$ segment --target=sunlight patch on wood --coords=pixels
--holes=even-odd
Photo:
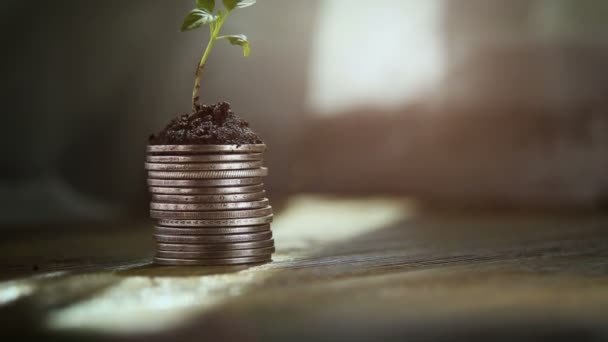
[[[298,196],[291,199],[286,210],[277,217],[273,224],[273,233],[276,241],[277,253],[286,248],[308,248],[319,243],[325,243],[346,240],[379,229],[387,227],[413,215],[415,211],[413,203],[406,199],[375,199],[371,198],[359,199],[339,199],[315,196]]]
[[[191,317],[213,308],[231,298],[242,294],[248,286],[262,281],[269,273],[257,272],[258,266],[237,273],[176,277],[154,277],[134,276],[126,277],[115,285],[89,299],[53,312],[49,315],[47,324],[50,329],[65,330],[75,329],[108,333],[151,332],[164,330],[188,322]]]

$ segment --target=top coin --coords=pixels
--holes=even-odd
[[[241,145],[147,145],[147,152],[153,153],[166,152],[187,152],[210,153],[258,153],[263,152],[267,149],[265,144],[245,144]]]

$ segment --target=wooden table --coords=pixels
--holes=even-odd
[[[322,339],[371,340],[465,340],[480,339],[529,340],[558,337],[567,340],[608,340],[608,214],[469,213],[419,209],[404,199],[344,199],[300,196],[291,199],[285,209],[279,212],[273,226],[277,248],[273,263],[248,267],[161,267],[150,264],[153,246],[150,224],[79,226],[77,230],[66,227],[46,227],[5,235],[0,244],[0,316],[1,334],[15,334],[80,340],[85,337],[137,340],[164,340],[177,337],[199,341],[284,339],[314,341]]]

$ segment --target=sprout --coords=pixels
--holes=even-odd
[[[193,110],[196,111],[199,104],[200,77],[204,69],[211,50],[217,40],[224,39],[233,45],[241,46],[245,57],[249,56],[250,52],[250,44],[246,36],[242,34],[234,35],[225,35],[219,36],[220,29],[230,14],[233,10],[248,7],[255,4],[256,0],[222,0],[225,10],[218,10],[214,15],[215,0],[196,0],[196,8],[190,11],[184,20],[181,29],[182,32],[196,29],[205,26],[209,26],[210,34],[210,38],[202,57],[196,69],[194,86],[192,96],[192,102]]]

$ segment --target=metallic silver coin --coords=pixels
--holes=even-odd
[[[264,216],[272,214],[272,207],[270,206],[265,208],[246,210],[237,210],[215,211],[170,211],[150,210],[150,217],[156,219],[182,219],[186,220],[191,219],[226,219],[247,218]]]
[[[148,186],[163,187],[228,187],[241,186],[258,185],[262,184],[262,178],[256,177],[254,178],[247,178],[225,179],[216,179],[194,180],[185,180],[163,179],[147,179]]]
[[[239,187],[223,187],[201,188],[184,188],[162,187],[149,187],[149,192],[153,194],[174,195],[222,195],[237,194],[260,193],[265,193],[263,184],[258,184],[258,185]]]
[[[213,195],[198,195],[192,196],[178,195],[174,195],[152,194],[151,197],[152,201],[157,202],[182,203],[198,203],[221,202],[243,202],[259,200],[265,198],[265,191],[260,191],[260,192],[237,194]]]
[[[148,171],[148,177],[154,179],[215,179],[238,178],[242,178],[263,177],[268,175],[268,168],[262,167],[257,169],[239,170],[211,171]]]
[[[270,215],[258,217],[248,218],[224,219],[210,219],[206,220],[186,219],[162,219],[158,220],[158,225],[169,227],[229,227],[242,226],[266,224],[273,222],[273,216],[271,213]]]
[[[263,199],[261,200],[246,202],[233,202],[211,203],[164,203],[150,202],[150,208],[154,210],[173,211],[213,211],[232,210],[265,208],[269,203],[268,199]]]
[[[249,154],[223,154],[201,155],[148,155],[145,161],[153,163],[184,163],[219,162],[248,161],[263,161],[263,153],[251,153]]]
[[[231,258],[241,257],[262,256],[270,256],[275,251],[275,247],[268,247],[266,248],[234,250],[220,251],[209,251],[187,252],[159,251],[158,250],[155,257],[164,258],[189,259],[200,259]]]
[[[203,250],[210,251],[220,251],[229,250],[248,249],[270,247],[274,246],[274,239],[269,239],[267,240],[256,241],[248,242],[234,243],[218,244],[187,244],[165,243],[156,243],[157,250],[168,251],[195,252]]]
[[[221,244],[239,242],[243,242],[267,240],[272,238],[272,232],[270,231],[242,234],[220,235],[167,235],[153,234],[157,242],[172,243],[202,244],[210,244],[217,243]]]
[[[211,227],[189,228],[182,228],[168,227],[156,226],[154,229],[155,234],[164,235],[210,235],[233,234],[253,233],[258,232],[266,231],[270,230],[270,224],[253,226],[229,227]]]
[[[188,259],[166,258],[154,257],[154,263],[159,265],[174,266],[213,266],[226,265],[249,264],[269,262],[272,261],[271,256],[270,255],[266,256],[246,257],[236,258],[214,259]]]
[[[150,163],[146,162],[144,166],[146,170],[161,171],[199,171],[230,170],[256,169],[263,166],[263,161],[247,161],[245,162],[215,163]]]
[[[174,152],[188,152],[211,153],[260,153],[266,150],[266,144],[246,144],[242,145],[147,145],[147,152],[155,153]]]

